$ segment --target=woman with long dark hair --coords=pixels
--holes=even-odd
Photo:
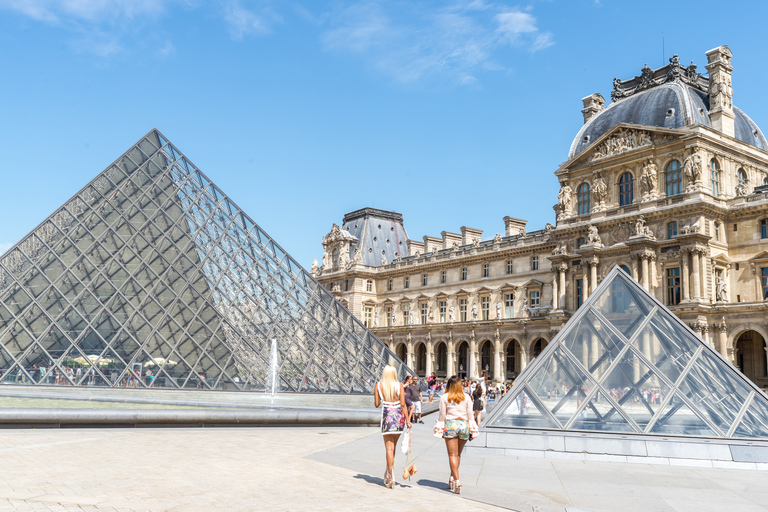
[[[451,474],[449,478],[449,489],[456,494],[461,494],[461,484],[459,480],[459,469],[461,454],[466,443],[478,434],[477,424],[474,420],[472,399],[464,392],[461,381],[458,376],[453,376],[448,379],[445,394],[441,396],[439,404],[439,417],[435,426],[435,436],[441,435],[445,441],[448,455]]]

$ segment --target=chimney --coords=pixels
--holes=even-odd
[[[724,45],[705,52],[709,62],[706,66],[709,76],[709,85],[710,119],[713,128],[731,137],[735,137],[733,106],[732,102],[733,92],[731,78],[733,68],[731,64],[732,52]]]
[[[602,95],[598,93],[595,93],[582,99],[584,107],[582,111],[584,118],[584,122],[586,125],[586,122],[600,111],[602,110],[605,102],[605,100]]]
[[[473,244],[475,240],[480,241],[483,231],[478,229],[463,226],[460,228],[462,236],[462,245],[468,245]]]
[[[510,236],[519,235],[525,233],[526,223],[527,225],[527,220],[519,219],[507,216],[504,216],[503,220],[505,224],[505,236]]]

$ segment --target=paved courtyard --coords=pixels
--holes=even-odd
[[[768,472],[736,470],[685,468],[526,458],[465,456],[462,462],[463,495],[458,497],[446,492],[447,460],[443,443],[429,434],[431,421],[415,428],[414,454],[420,470],[413,480],[388,491],[380,485],[383,472],[383,444],[376,428],[287,428],[1,430],[0,440],[0,510],[159,511],[258,510],[279,511],[412,509],[416,505],[419,510],[498,510],[509,509],[530,512],[623,511],[768,511]],[[396,468],[402,470],[405,459],[399,452]]]

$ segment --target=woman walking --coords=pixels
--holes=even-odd
[[[398,382],[395,367],[388,365],[383,369],[381,381],[377,383],[374,389],[374,402],[376,407],[382,407],[381,432],[384,440],[386,452],[386,462],[387,466],[384,478],[384,485],[391,490],[395,483],[393,468],[394,464],[395,452],[397,442],[406,425],[410,428],[411,424],[409,419],[406,415],[405,392],[403,385]]]
[[[474,438],[479,432],[473,416],[473,400],[464,392],[461,380],[456,376],[451,376],[447,383],[445,394],[441,396],[439,404],[439,417],[435,427],[435,435],[441,435],[445,441],[448,455],[451,474],[449,478],[449,489],[459,495],[461,491],[461,484],[459,480],[459,468],[462,451],[467,441]]]
[[[483,402],[483,391],[481,387],[477,386],[474,391],[473,396],[473,404],[474,420],[476,424],[480,424],[482,412],[484,407]]]

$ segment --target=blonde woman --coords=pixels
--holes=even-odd
[[[449,480],[449,489],[459,495],[461,491],[461,484],[459,480],[459,469],[461,454],[466,443],[478,435],[478,428],[474,419],[473,408],[473,400],[464,391],[461,380],[456,376],[451,376],[447,383],[445,394],[441,396],[439,404],[439,417],[435,426],[435,435],[440,436],[445,440],[451,473]]]
[[[384,478],[384,485],[391,490],[395,483],[393,468],[397,441],[406,426],[410,428],[411,424],[407,414],[408,410],[405,403],[405,393],[403,385],[398,382],[396,370],[393,366],[389,365],[383,369],[381,381],[377,383],[374,389],[374,403],[377,408],[382,406],[381,430],[384,441],[386,452],[386,462],[387,466]]]

